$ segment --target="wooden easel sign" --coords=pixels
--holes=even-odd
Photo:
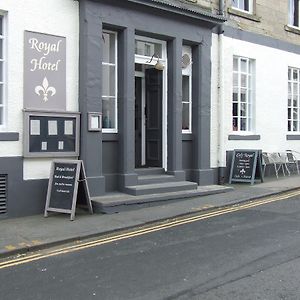
[[[48,217],[48,212],[55,212],[66,213],[71,214],[70,220],[74,221],[75,215],[78,191],[79,184],[82,184],[84,189],[84,193],[88,209],[92,215],[93,211],[87,182],[83,161],[79,160],[56,160],[52,162],[50,175],[48,185],[47,195],[45,209],[44,213],[44,217]]]
[[[249,182],[253,185],[255,181],[259,181],[263,182],[262,170],[261,155],[261,150],[234,150],[233,153],[230,174],[229,183],[236,182]]]

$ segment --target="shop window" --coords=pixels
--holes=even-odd
[[[288,14],[289,20],[289,25],[291,26],[300,27],[299,20],[300,11],[299,7],[300,7],[299,3],[300,1],[298,0],[289,0],[289,10]]]
[[[232,131],[248,132],[253,130],[253,118],[254,92],[253,88],[254,66],[254,61],[248,58],[240,57],[233,57],[233,82],[232,105]]]
[[[6,64],[5,55],[5,40],[6,42],[4,23],[5,17],[2,15],[0,15],[0,129],[5,127],[5,122],[6,109],[5,88],[5,83],[6,85],[5,78],[5,62]]]
[[[288,131],[291,132],[299,132],[300,130],[300,98],[299,94],[300,82],[300,69],[289,67],[288,70],[288,103],[287,107],[288,111]]]
[[[185,133],[191,133],[192,131],[192,125],[191,127],[192,121],[192,76],[191,53],[191,47],[183,46],[182,59],[182,132]]]
[[[103,50],[102,73],[102,127],[104,133],[117,133],[117,35],[115,32],[107,31],[103,31],[102,40],[103,38]]]
[[[253,14],[253,1],[255,0],[232,0],[232,7],[236,9],[238,9],[245,12]]]

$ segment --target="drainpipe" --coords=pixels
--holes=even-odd
[[[224,122],[224,86],[223,55],[223,34],[224,30],[223,25],[219,25],[218,28],[218,87],[218,96],[217,94],[218,100],[218,141],[218,159],[219,177],[218,175],[219,184],[224,184],[226,179],[226,164],[226,156],[224,144],[225,143]],[[219,15],[224,16],[224,12],[225,0],[219,0]]]

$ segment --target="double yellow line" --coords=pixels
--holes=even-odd
[[[243,204],[217,209],[207,212],[200,212],[196,215],[169,220],[164,223],[142,228],[135,230],[112,235],[112,236],[100,238],[100,239],[82,243],[53,250],[49,250],[45,253],[38,253],[1,262],[0,263],[0,269],[16,266],[50,257],[68,253],[77,251],[110,243],[121,240],[139,236],[162,230],[186,224],[210,218],[230,213],[255,207],[274,202],[288,199],[300,195],[300,189],[274,196],[267,197],[260,199],[251,201]]]

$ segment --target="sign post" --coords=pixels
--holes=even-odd
[[[236,182],[249,182],[253,185],[255,181],[259,180],[263,182],[262,170],[261,155],[261,150],[234,150],[233,153],[230,174],[229,183]]]
[[[78,190],[79,184],[82,184],[84,189],[84,193],[89,211],[92,215],[93,211],[89,193],[83,161],[79,160],[56,160],[52,163],[48,186],[46,202],[44,216],[47,217],[49,211],[55,212],[66,213],[71,214],[70,220],[74,220],[76,207]]]

